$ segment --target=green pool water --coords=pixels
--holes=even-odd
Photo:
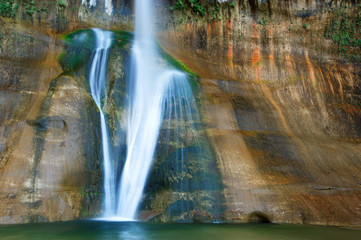
[[[89,240],[96,239],[117,240],[115,239],[134,240],[146,239],[153,240],[178,240],[182,239],[187,240],[234,240],[238,239],[257,240],[288,239],[292,240],[319,239],[325,239],[329,240],[340,239],[345,240],[350,239],[361,240],[361,229],[348,229],[332,227],[325,227],[301,225],[289,225],[267,224],[250,225],[212,224],[154,224],[138,222],[115,222],[93,221],[76,221],[74,222],[34,224],[12,225],[0,225],[0,240],[6,240],[29,239],[44,239],[49,240],[56,239],[85,239]]]

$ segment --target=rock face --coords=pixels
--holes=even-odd
[[[361,153],[360,69],[358,64],[352,64],[352,60],[348,55],[356,53],[353,60],[359,59],[360,45],[342,44],[336,40],[345,34],[342,29],[346,24],[337,25],[335,30],[334,21],[360,21],[360,7],[353,4],[341,5],[319,1],[235,1],[233,5],[223,5],[213,8],[218,21],[209,21],[210,15],[202,17],[191,8],[176,11],[169,20],[163,20],[160,26],[163,30],[160,34],[164,48],[202,76],[199,81],[201,90],[199,101],[205,127],[215,153],[224,186],[226,209],[223,216],[225,221],[236,222],[246,222],[258,211],[264,213],[272,222],[284,222],[341,225],[361,225],[360,199]],[[355,27],[356,39],[360,40],[359,27]],[[330,29],[333,29],[331,38],[327,40]]]
[[[98,200],[100,175],[98,163],[99,154],[96,148],[89,147],[99,143],[94,126],[99,125],[95,118],[97,114],[85,87],[84,79],[80,79],[75,76],[64,75],[57,59],[63,44],[54,38],[50,37],[39,32],[34,34],[27,29],[10,27],[1,29],[2,42],[1,69],[1,162],[0,178],[1,188],[0,194],[1,202],[0,206],[1,222],[7,223],[70,220],[83,215],[88,216],[88,205],[92,213],[93,204],[99,205]]]
[[[156,1],[160,43],[164,50],[181,61],[200,76],[197,80],[197,103],[201,114],[202,136],[202,159],[195,159],[194,148],[187,146],[177,149],[171,147],[172,143],[160,138],[158,151],[141,208],[140,218],[156,221],[177,221],[278,222],[361,226],[361,123],[360,36],[360,7],[352,0],[345,5],[332,1],[258,1],[252,0],[230,1],[197,1],[193,4],[186,0],[184,8],[176,7],[178,1]],[[0,223],[14,223],[68,220],[98,215],[101,210],[101,164],[99,115],[89,93],[86,77],[86,70],[91,51],[85,46],[81,48],[66,44],[60,36],[81,28],[98,27],[121,30],[132,29],[132,1],[113,0],[113,16],[108,16],[100,5],[94,8],[85,7],[80,1],[66,1],[67,5],[59,5],[56,0],[43,3],[35,1],[35,11],[31,13],[28,1],[17,1],[19,5],[13,16],[0,13],[0,66]],[[109,101],[106,113],[113,130],[112,144],[119,150],[117,157],[124,155],[124,148],[117,132],[122,132],[122,109],[118,108],[125,98],[124,63],[128,52],[121,47],[112,49],[108,70]],[[176,156],[181,151],[187,154],[186,176],[180,176],[170,170],[177,164]],[[213,187],[203,187],[192,182],[210,180]],[[178,187],[179,178],[185,179],[191,190]],[[162,155],[162,149],[170,149],[166,155]]]
[[[125,29],[130,27],[126,19],[129,14],[121,13],[105,19],[99,17],[103,9],[89,9],[81,5],[79,1],[73,1],[64,7],[54,0],[45,2],[15,1],[16,6],[14,16],[0,11],[0,24],[4,27],[0,28],[0,111],[0,203],[0,223],[22,223],[31,222],[62,221],[98,215],[101,210],[101,188],[102,184],[101,167],[102,155],[97,146],[101,144],[99,122],[99,114],[89,93],[86,77],[86,68],[92,49],[80,48],[66,45],[61,35],[83,27],[97,26],[117,20],[119,24],[112,27]],[[108,78],[114,78],[114,74],[121,74],[122,69],[112,71]],[[64,59],[64,51],[71,57]],[[123,1],[123,9],[128,8]],[[10,4],[8,0],[0,3]],[[121,14],[122,20],[117,19]],[[79,52],[83,53],[74,57]]]

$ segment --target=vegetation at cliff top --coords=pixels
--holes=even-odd
[[[0,0],[0,16],[5,17],[14,17],[17,9],[18,8],[18,4],[15,3],[14,0]]]
[[[201,0],[177,0],[174,5],[170,7],[171,12],[172,11],[179,10],[183,11],[184,10],[190,10],[194,13],[203,17],[204,16],[210,16],[209,22],[210,21],[217,20],[221,20],[221,17],[217,16],[220,8],[220,5],[217,0],[213,9],[206,9],[206,7],[202,5]],[[226,4],[231,7],[232,7],[236,6],[234,1],[228,1],[222,4]]]
[[[26,13],[30,16],[32,16],[35,12],[36,11],[35,2],[33,1],[27,2],[29,1],[26,1],[22,4],[24,4],[26,9]]]
[[[67,3],[66,0],[58,0],[57,4],[59,5],[57,6],[63,7],[67,7]]]
[[[31,17],[33,16],[35,12],[42,13],[42,12],[49,13],[49,9],[45,6],[47,5],[48,7],[49,3],[45,1],[42,2],[42,7],[39,7],[40,4],[37,4],[37,2],[33,0],[24,0],[20,1],[12,0],[0,0],[0,15],[1,17],[10,18],[14,18],[17,14],[19,9],[19,5],[23,6],[23,10],[27,15]],[[66,3],[65,0],[61,0],[63,1],[58,1],[59,6],[64,3]]]
[[[357,61],[361,60],[361,30],[361,4],[358,5],[351,8],[345,4],[343,4],[336,8],[335,8],[332,14],[331,19],[327,27],[324,35],[326,39],[331,39],[336,46],[337,46],[337,50],[342,56],[351,61]]]
[[[205,8],[201,5],[200,0],[177,0],[177,1],[174,6],[173,5],[170,9],[173,11],[174,10],[183,10],[187,8],[191,8],[196,14],[201,14],[199,15],[204,16],[205,14]]]

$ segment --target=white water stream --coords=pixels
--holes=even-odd
[[[174,84],[181,82],[188,84],[186,76],[184,73],[171,69],[167,69],[159,65],[159,57],[156,44],[154,39],[153,14],[152,10],[153,5],[151,0],[136,0],[135,15],[135,39],[132,50],[131,73],[134,75],[130,77],[129,108],[127,141],[128,153],[121,178],[118,200],[117,216],[127,219],[134,219],[140,202],[149,172],[150,168],[152,164],[164,113],[164,104],[167,99],[172,98],[173,91],[168,91],[171,89],[182,91],[183,87],[178,89],[174,88]]]
[[[106,103],[106,71],[109,49],[112,42],[112,32],[98,29],[92,29],[96,37],[95,48],[92,57],[92,61],[88,78],[90,87],[91,95],[95,102],[99,110],[100,114],[101,129],[104,172],[104,211],[104,215],[111,215],[115,199],[115,195],[114,191],[115,187],[114,172],[112,168],[111,149],[108,129],[103,111],[103,106],[102,102]]]
[[[96,48],[94,52],[89,77],[92,95],[100,111],[102,137],[104,166],[104,206],[103,219],[107,220],[126,221],[135,220],[138,207],[142,199],[143,192],[153,160],[164,115],[171,118],[174,111],[176,121],[178,117],[183,120],[184,115],[191,116],[188,98],[193,99],[192,92],[185,74],[179,71],[167,68],[159,64],[160,57],[157,51],[157,46],[154,39],[152,12],[153,5],[151,0],[135,0],[135,35],[132,50],[130,69],[128,79],[128,96],[127,136],[126,142],[127,148],[127,154],[119,183],[115,183],[116,175],[116,170],[113,163],[108,130],[105,117],[102,111],[102,101],[106,103],[105,83],[108,52],[112,39],[110,32],[97,29],[93,30],[96,37]],[[180,107],[172,110],[172,105]],[[90,2],[96,4],[95,0]]]
[[[113,9],[112,0],[104,0],[104,4],[106,13],[110,16],[112,15]],[[95,7],[97,4],[97,0],[90,0],[89,3],[89,7]],[[85,5],[87,5],[87,0],[82,0],[82,4]]]

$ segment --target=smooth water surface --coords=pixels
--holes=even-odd
[[[248,225],[205,224],[155,224],[136,222],[109,222],[87,221],[78,221],[74,222],[55,223],[37,224],[13,225],[4,225],[0,226],[0,239],[7,240],[30,239],[85,239],[90,240],[95,239],[114,240],[118,239],[131,240],[184,240],[200,240],[204,239],[209,240],[240,240],[245,239],[249,240],[268,239],[286,240],[327,239],[342,239],[347,240],[360,239],[361,233],[361,229],[347,229],[328,227],[307,226],[301,225],[282,225],[270,224]]]

